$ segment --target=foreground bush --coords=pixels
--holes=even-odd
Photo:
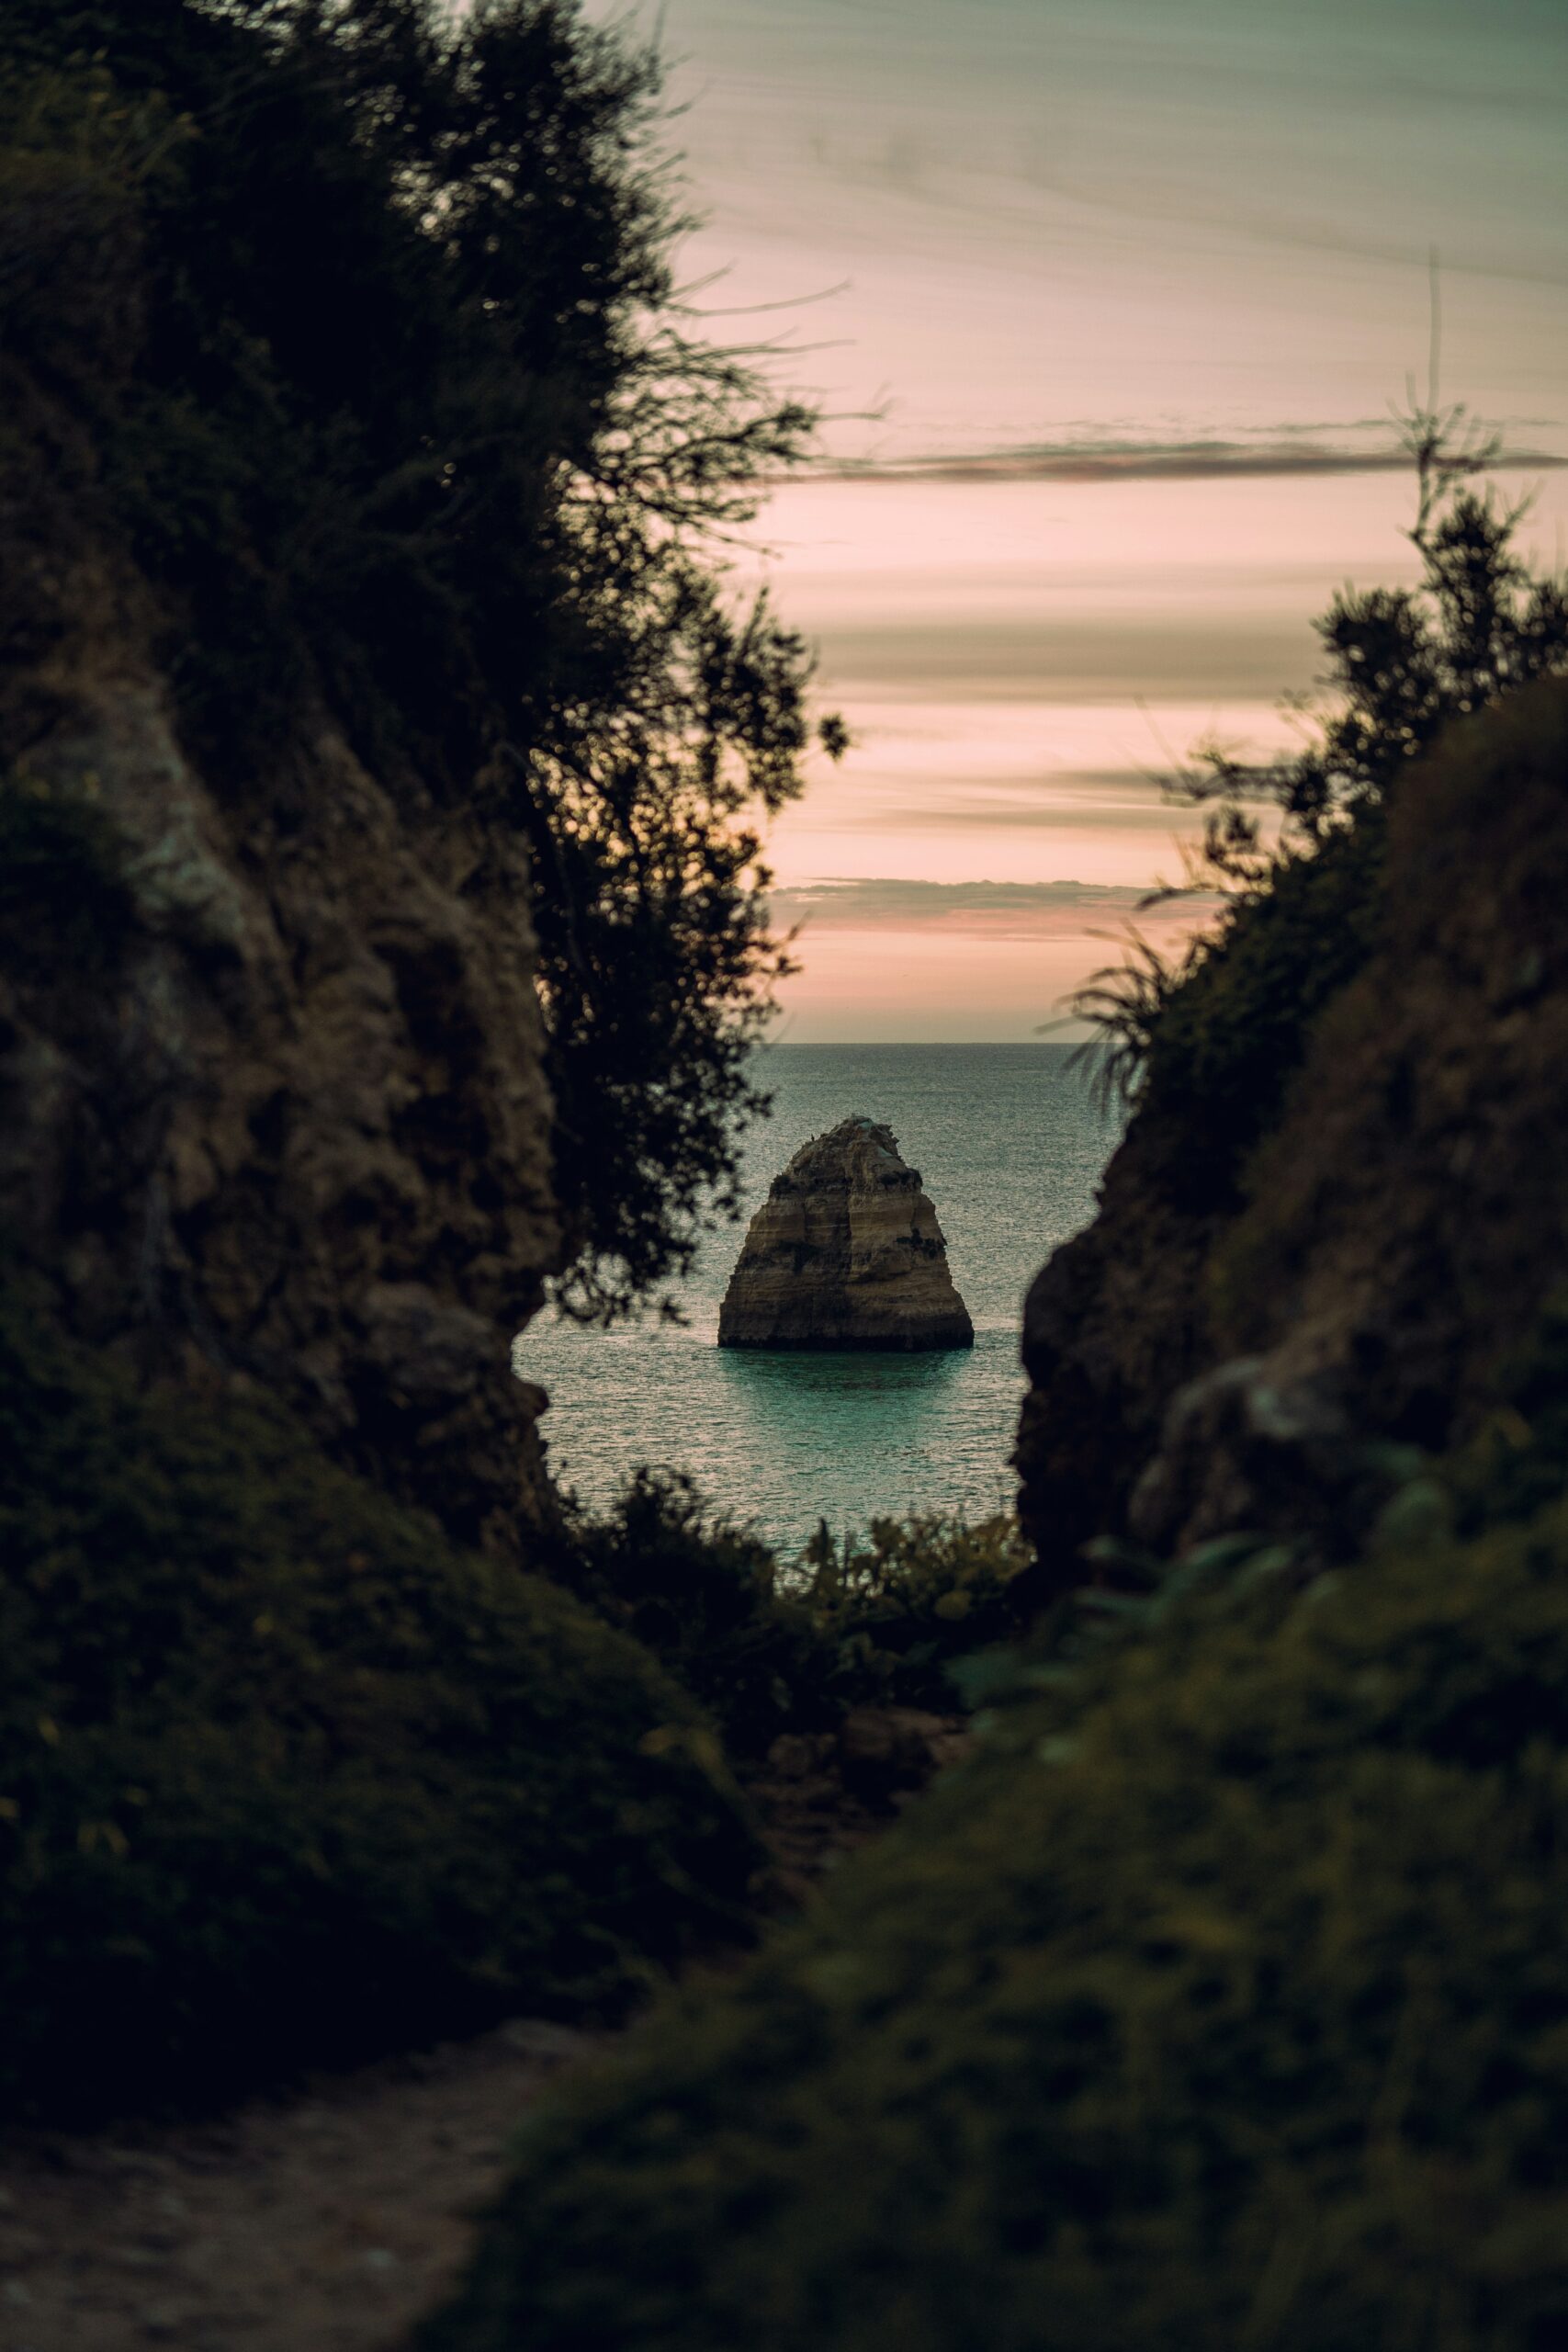
[[[1374,1557],[1298,1594],[1278,1547],[1204,1599],[1201,1562],[1084,1664],[1028,1671],[985,1747],[722,1999],[690,2004],[530,2130],[517,2175],[462,2297],[423,2336],[424,2352],[1544,2352],[1568,2338],[1568,1507],[1559,1498],[1492,1526],[1461,1480],[1459,1532],[1440,1488],[1409,1487]],[[1517,1411],[1495,1443],[1518,1449]]]
[[[332,1467],[270,1408],[140,1397],[122,1375],[53,1337],[13,1292],[0,1310],[0,2095],[8,2109],[74,2118],[129,2105],[205,2100],[277,2073],[461,2029],[516,2007],[612,2007],[695,1943],[732,1933],[757,1855],[696,1711],[633,1643],[549,1586],[453,1550],[433,1526]]]

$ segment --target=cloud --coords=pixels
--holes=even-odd
[[[1081,938],[1104,931],[1113,933],[1127,925],[1190,928],[1216,910],[1221,902],[1216,894],[1196,893],[1148,905],[1146,892],[1134,887],[1087,884],[1071,879],[1023,884],[986,881],[950,883],[887,877],[826,879],[773,888],[769,896],[774,923],[809,934],[829,932],[918,932],[992,939],[1037,940]]]
[[[953,593],[951,606],[933,618],[871,616],[866,620],[819,617],[815,630],[831,692],[908,701],[953,700],[1054,706],[1129,705],[1140,695],[1182,703],[1236,702],[1269,708],[1281,688],[1309,684],[1319,648],[1303,616],[1324,599],[1318,581],[1303,583],[1294,609],[1283,608],[1270,581],[1259,583],[1243,574],[1224,605],[1186,615],[1158,608],[1187,586],[1190,607],[1199,603],[1195,584],[1174,573],[1171,588],[1159,582],[1149,595],[1154,612],[1138,610],[1135,589],[1103,615],[1069,616],[1050,608],[976,619],[962,612],[962,583]]]
[[[1105,439],[1027,445],[973,455],[938,455],[890,460],[838,460],[816,469],[818,478],[847,482],[928,482],[973,483],[1020,481],[1096,482],[1154,480],[1199,480],[1408,472],[1412,464],[1408,452],[1399,446],[1357,447],[1347,442],[1308,438],[1301,428],[1284,427],[1273,435],[1237,439],[1205,438],[1165,441]],[[1568,467],[1568,454],[1535,448],[1502,450],[1493,469],[1533,471]]]

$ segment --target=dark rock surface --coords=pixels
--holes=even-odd
[[[430,1506],[459,1539],[513,1546],[520,1502],[543,1492],[532,1426],[545,1398],[511,1376],[509,1341],[537,1306],[558,1250],[526,857],[514,838],[465,811],[437,808],[371,772],[327,719],[281,750],[276,775],[204,775],[180,738],[161,651],[168,624],[131,567],[110,551],[84,548],[69,560],[56,548],[27,581],[39,627],[0,690],[0,764],[17,813],[89,811],[119,844],[114,928],[62,949],[55,908],[14,909],[0,969],[0,1224],[55,1280],[65,1327],[154,1374],[209,1388],[249,1381],[288,1399],[340,1458],[400,1497]]]
[[[919,1173],[904,1162],[890,1127],[856,1115],[801,1148],[774,1181],[767,1200],[753,1217],[722,1305],[717,1344],[736,1348],[835,1350],[919,1350],[971,1347],[973,1324],[951,1278],[943,1237]]]

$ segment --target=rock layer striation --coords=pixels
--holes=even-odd
[[[721,1307],[717,1344],[733,1348],[934,1350],[970,1347],[974,1338],[972,1321],[948,1271],[945,1241],[919,1172],[905,1164],[890,1127],[857,1115],[801,1147],[772,1185],[768,1198],[753,1217]]]

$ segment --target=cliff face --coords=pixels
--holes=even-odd
[[[9,599],[28,603],[32,626],[0,700],[0,751],[10,832],[22,843],[54,828],[42,896],[8,906],[6,954],[0,959],[0,1221],[54,1280],[66,1327],[154,1373],[209,1385],[256,1381],[288,1399],[338,1455],[393,1492],[431,1506],[460,1538],[509,1545],[536,1453],[529,1432],[544,1399],[510,1377],[508,1341],[536,1307],[557,1246],[525,865],[515,841],[383,787],[325,722],[265,776],[203,776],[185,755],[154,648],[166,626],[127,566],[39,548]],[[85,856],[79,888],[58,852],[76,823],[118,844],[111,876]],[[62,922],[83,932],[62,948]]]
[[[1464,1439],[1497,1405],[1503,1382],[1568,1266],[1568,941],[1560,912],[1568,882],[1568,686],[1552,680],[1473,721],[1406,777],[1392,812],[1367,960],[1311,1023],[1301,1066],[1232,1183],[1201,1179],[1205,1096],[1141,1109],[1108,1172],[1096,1223],[1052,1258],[1028,1295],[1022,1351],[1032,1383],[1020,1431],[1021,1504],[1050,1589],[1084,1580],[1079,1547],[1091,1535],[1121,1536],[1166,1556],[1229,1531],[1315,1532],[1324,1549],[1354,1541],[1385,1494],[1388,1444],[1440,1448]]]
[[[890,1128],[853,1116],[796,1151],[752,1220],[720,1309],[719,1346],[768,1349],[953,1349],[973,1345],[973,1325],[948,1270],[944,1239],[919,1173],[904,1163]]]

